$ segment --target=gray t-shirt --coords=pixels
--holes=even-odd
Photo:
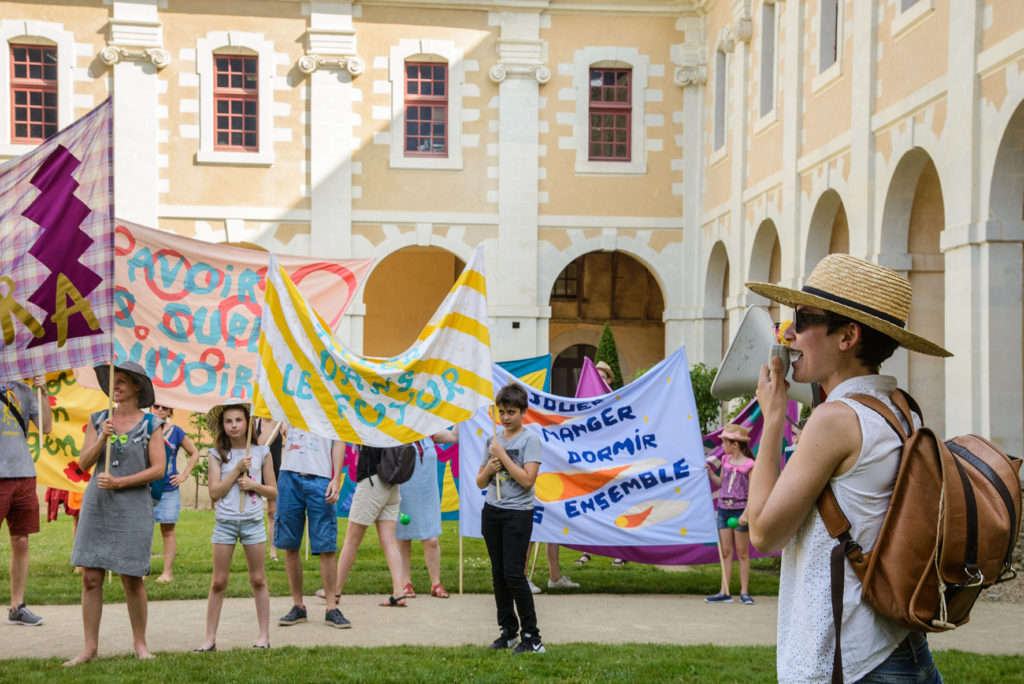
[[[18,421],[6,404],[0,402],[0,478],[28,478],[36,476],[35,466],[26,441],[26,435]],[[22,382],[0,383],[0,388],[9,402],[19,410],[24,420],[33,422],[38,425],[38,407],[34,390]]]
[[[516,510],[532,510],[534,506],[534,487],[524,488],[503,469],[490,478],[486,492],[485,503],[501,508]],[[502,433],[498,435],[499,444],[503,446],[511,460],[521,467],[530,462],[541,463],[541,446],[540,439],[535,433],[523,429],[516,435],[506,442]],[[501,479],[501,501],[498,500],[495,482],[496,477]],[[488,438],[485,447],[484,458],[488,458],[489,448],[492,438]]]

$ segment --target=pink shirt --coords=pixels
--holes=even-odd
[[[722,479],[719,498],[719,508],[742,509],[746,507],[749,488],[749,475],[755,461],[749,458],[741,465],[732,464],[732,458],[728,453],[723,456],[721,475]]]

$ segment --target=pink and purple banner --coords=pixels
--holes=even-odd
[[[18,379],[111,360],[113,338],[113,201],[112,104],[110,99],[27,154],[0,165],[0,368],[0,380]]]

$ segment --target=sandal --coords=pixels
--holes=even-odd
[[[404,598],[416,598],[416,593],[411,582],[406,584],[403,588],[403,594]]]
[[[217,650],[215,644],[208,648],[204,648],[200,647],[200,648],[193,649],[192,653],[197,653],[214,652]]]
[[[254,644],[251,649],[269,649],[271,648],[269,643],[265,645]]]
[[[584,552],[580,557],[580,558],[576,560],[576,564],[582,565],[587,563],[591,561],[591,556],[588,552]]]
[[[430,594],[434,597],[441,598],[449,598],[450,594],[446,591],[443,585],[439,582],[431,588]]]
[[[622,567],[626,565],[628,561],[618,558],[617,558],[612,561],[611,566],[616,567]]]
[[[381,607],[406,607],[405,598],[404,596],[396,599],[396,596],[390,595],[387,600],[383,601],[378,604]]]

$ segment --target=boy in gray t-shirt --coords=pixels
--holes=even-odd
[[[525,573],[526,555],[533,527],[534,485],[541,460],[541,448],[539,436],[523,428],[522,421],[528,402],[527,393],[521,385],[513,382],[499,390],[495,402],[504,430],[501,434],[487,442],[487,457],[479,468],[476,485],[487,490],[481,518],[481,528],[491,561],[493,586],[501,635],[490,645],[491,649],[515,648],[515,653],[541,653],[545,650],[539,635],[533,598]]]

